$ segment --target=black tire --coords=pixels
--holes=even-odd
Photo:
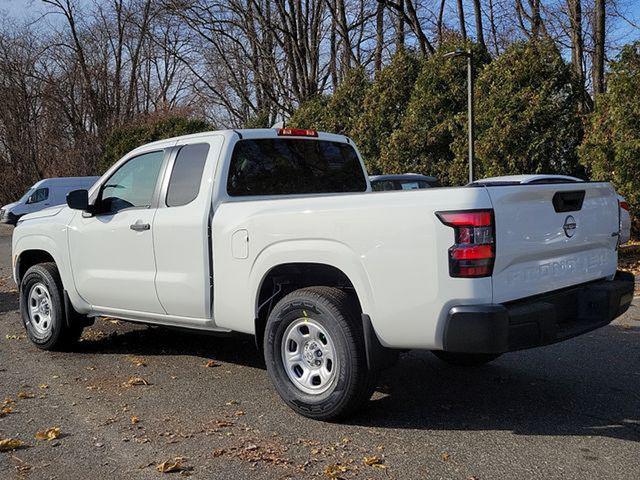
[[[376,385],[377,373],[369,370],[367,365],[362,323],[354,299],[340,289],[327,287],[309,287],[294,291],[281,299],[271,312],[267,321],[264,338],[265,363],[269,374],[281,398],[296,412],[306,417],[319,420],[338,420],[355,412],[371,397]],[[337,364],[329,389],[321,393],[306,393],[294,383],[285,369],[282,350],[282,343],[288,327],[295,321],[300,321],[303,317],[316,323],[327,332],[334,348]]]
[[[468,353],[461,353],[442,351],[432,351],[432,353],[442,361],[455,366],[479,366],[490,362],[501,356],[501,354]]]
[[[66,350],[80,338],[84,325],[78,321],[69,326],[66,324],[63,288],[59,273],[55,263],[48,262],[35,265],[29,268],[21,281],[20,288],[20,311],[27,335],[33,344],[44,350]],[[45,286],[50,299],[50,319],[45,329],[36,327],[29,313],[30,291],[39,284]]]

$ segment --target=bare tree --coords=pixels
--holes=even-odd
[[[595,10],[593,32],[594,30],[594,47],[592,73],[592,78],[594,97],[605,91],[605,79],[604,75],[605,61],[605,0],[595,0]]]
[[[465,41],[467,38],[466,25],[465,21],[465,17],[463,5],[463,1],[461,0],[457,0],[457,9],[459,24],[460,32],[462,36],[462,37]]]
[[[481,4],[480,0],[473,0],[475,21],[476,29],[476,42],[480,45],[486,50],[486,45],[484,37],[483,25]]]
[[[567,0],[568,13],[569,14],[571,39],[571,60],[574,73],[579,82],[584,86],[584,72],[583,68],[584,54],[584,47],[582,29],[582,11],[581,0]]]
[[[522,32],[529,38],[539,38],[542,36],[548,36],[548,34],[542,18],[541,7],[541,0],[527,0],[527,7],[523,4],[522,0],[516,0],[516,12],[519,26]]]
[[[374,68],[376,75],[381,71],[382,67],[382,54],[384,46],[384,12],[385,10],[383,2],[378,2],[376,12],[376,44],[374,62]]]

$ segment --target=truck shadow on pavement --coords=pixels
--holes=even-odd
[[[640,442],[640,329],[610,326],[584,337],[549,347],[507,354],[491,364],[474,368],[454,367],[443,363],[427,352],[411,352],[403,357],[397,366],[383,374],[379,391],[370,403],[369,409],[351,420],[354,425],[407,429],[456,430],[476,431],[505,430],[521,435],[582,436],[607,437]]]
[[[18,296],[16,292],[8,292],[0,291],[0,313],[4,313],[12,311],[18,310],[19,308]]]
[[[402,355],[397,365],[381,375],[378,389],[366,409],[345,422],[354,426],[405,429],[478,431],[507,430],[520,435],[599,436],[640,442],[640,329],[633,327],[608,326],[596,332],[553,346],[508,354],[488,365],[474,368],[452,367],[440,361],[428,352],[414,351]],[[144,355],[190,355],[257,368],[265,368],[251,337],[243,336],[217,337],[157,327],[134,327],[137,329],[121,333],[114,331],[100,338],[83,340],[76,349],[77,353],[100,354],[110,353]]]
[[[76,353],[105,354],[123,354],[144,356],[155,355],[186,355],[202,357],[207,360],[213,360],[247,366],[254,368],[264,368],[264,364],[257,352],[253,336],[237,334],[216,335],[193,331],[188,331],[157,326],[141,326],[137,325],[131,329],[124,321],[118,321],[115,328],[91,328],[84,334],[81,342],[72,350]],[[127,331],[122,332],[122,325],[126,325]]]

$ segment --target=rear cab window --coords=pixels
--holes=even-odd
[[[209,145],[205,143],[181,146],[174,163],[169,182],[166,200],[166,206],[171,207],[182,206],[191,203],[198,195],[207,156],[209,149]]]
[[[230,196],[297,195],[308,194],[366,192],[367,184],[365,175],[356,151],[350,144],[336,141],[286,138],[241,139],[235,144],[230,164],[227,183],[227,191]]]

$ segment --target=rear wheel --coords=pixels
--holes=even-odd
[[[452,365],[459,366],[479,366],[490,362],[501,356],[501,354],[466,353],[461,353],[442,351],[432,351],[433,354],[441,360]]]
[[[57,267],[54,263],[41,263],[29,268],[22,279],[20,287],[20,307],[22,319],[29,339],[39,348],[46,350],[58,350],[67,348],[80,338],[84,326],[78,321],[69,326],[66,324],[64,299],[62,285]]]
[[[284,297],[275,307],[269,316],[265,330],[264,343],[265,360],[268,372],[279,394],[286,403],[298,413],[310,418],[325,420],[335,420],[351,414],[369,399],[375,387],[376,373],[370,371],[367,366],[362,325],[354,300],[342,290],[326,287],[310,287],[295,291]]]

